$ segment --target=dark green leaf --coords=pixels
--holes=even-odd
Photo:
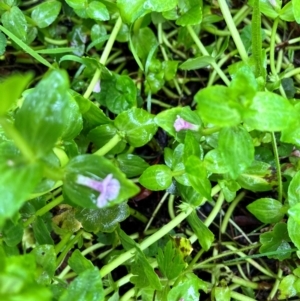
[[[261,254],[270,252],[274,252],[278,251],[278,254],[267,255],[268,258],[273,258],[277,259],[282,260],[290,258],[291,254],[290,249],[291,251],[291,247],[289,243],[290,239],[288,234],[287,225],[286,223],[277,223],[272,231],[260,234],[260,243],[262,244],[259,250]]]
[[[100,231],[103,232],[110,232],[114,231],[118,224],[126,219],[130,214],[128,205],[126,203],[122,203],[109,208],[91,209],[82,209],[76,214],[76,218],[80,221],[84,229],[89,232],[94,232],[96,233]]]
[[[134,276],[131,277],[130,280],[137,288],[151,287],[157,290],[161,290],[161,284],[159,279],[157,275],[149,263],[143,252],[138,249],[136,249],[136,251],[134,261],[131,265],[131,272]]]
[[[37,216],[33,224],[32,224],[35,240],[36,238],[37,243],[41,245],[45,244],[52,245],[54,244],[53,240],[50,234],[50,232],[46,225],[44,221],[41,217]]]
[[[130,154],[122,154],[117,156],[117,162],[121,171],[126,174],[126,176],[130,178],[138,176],[147,168],[149,167],[149,164],[146,162],[140,157],[136,155]]]
[[[79,274],[89,269],[93,269],[94,266],[93,266],[92,262],[84,257],[78,249],[76,249],[72,254],[68,261],[68,263],[72,270],[77,274]]]
[[[300,192],[299,188],[300,178],[300,171],[298,171],[294,176],[291,181],[288,188],[288,201],[290,206],[292,207],[297,204],[300,203]]]
[[[254,146],[251,137],[244,127],[238,126],[239,127],[222,128],[219,134],[218,150],[219,150],[221,156],[229,171],[230,176],[235,180],[244,170],[250,166],[254,159]]]
[[[254,216],[262,222],[265,223],[272,223],[279,222],[283,217],[285,213],[285,209],[281,203],[277,200],[270,198],[261,198],[257,200],[248,205],[247,208]]]
[[[54,276],[56,268],[56,255],[55,250],[53,245],[37,245],[32,252],[33,255],[34,253],[36,263],[38,267],[40,272],[37,279],[38,283],[45,285],[50,285],[51,281]]]
[[[117,3],[123,22],[130,24],[134,22],[137,19],[146,13],[148,11],[144,8],[144,4],[145,0],[137,0],[133,2],[134,1],[128,0],[118,0]]]
[[[203,163],[208,172],[216,173],[219,174],[223,174],[228,172],[229,170],[228,166],[224,161],[218,149],[214,149],[210,151],[205,155]]]
[[[39,28],[43,28],[47,27],[54,22],[58,15],[60,11],[61,7],[61,3],[58,1],[53,1],[49,2],[45,2],[40,4],[34,8],[31,14],[31,17],[36,24]]]
[[[236,196],[236,192],[241,188],[239,184],[235,181],[225,179],[227,180],[222,180],[218,181],[219,184],[222,191],[224,195],[225,200],[228,202],[230,202],[234,200]]]
[[[23,235],[24,230],[22,224],[20,223],[14,224],[11,220],[7,220],[3,228],[1,229],[2,233],[2,237],[5,243],[10,247],[15,246],[21,242]]]
[[[0,55],[3,55],[5,52],[7,43],[7,39],[6,39],[5,35],[0,32]]]
[[[163,250],[162,249],[158,249],[157,262],[160,270],[164,276],[171,280],[179,276],[180,274],[184,269],[186,264],[183,258],[174,246],[171,240],[169,240],[169,241],[165,246]]]
[[[187,218],[187,220],[193,231],[196,235],[201,246],[205,251],[209,250],[214,240],[214,235],[200,219],[197,215],[195,211],[193,211]]]
[[[123,133],[124,137],[128,143],[132,146],[136,147],[140,147],[144,145],[151,140],[156,131],[158,130],[153,118],[153,115],[142,109],[136,108],[132,108],[132,109],[121,113],[117,116],[114,122],[115,126],[119,129],[120,133]]]
[[[205,200],[201,194],[200,194],[194,189],[190,186],[190,187],[177,184],[178,188],[179,191],[181,196],[185,202],[197,207],[203,204]]]
[[[299,251],[300,249],[300,243],[299,228],[300,226],[299,219],[295,219],[294,216],[290,216],[287,221],[288,233],[291,240],[297,248]],[[292,210],[297,214],[299,214],[299,208],[296,209],[298,210]],[[298,207],[300,206],[295,205]]]
[[[92,269],[88,269],[83,272],[72,281],[68,288],[63,294],[58,301],[68,301],[72,300],[81,301],[104,301],[104,292],[102,284],[101,276],[98,269],[95,267]]]
[[[172,172],[170,168],[165,165],[163,165],[157,164],[159,165],[154,165],[147,168],[143,173],[139,179],[139,182],[146,188],[150,190],[157,191],[166,189],[171,185],[172,181]]]

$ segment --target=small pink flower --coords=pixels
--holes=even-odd
[[[98,93],[102,90],[101,89],[100,80],[98,80],[95,85],[93,91],[93,92]]]
[[[174,123],[174,127],[176,131],[177,132],[178,132],[182,130],[187,130],[187,129],[195,131],[199,130],[199,126],[191,123],[185,120],[178,115],[177,114],[177,118]]]
[[[108,202],[114,199],[119,195],[120,189],[120,184],[118,180],[113,178],[113,174],[109,174],[101,181],[95,180],[85,176],[79,175],[77,177],[76,183],[90,188],[99,192],[101,193],[97,199],[97,205],[100,209],[101,208],[106,206]]]

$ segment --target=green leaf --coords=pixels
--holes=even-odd
[[[49,245],[45,244],[46,245],[37,245],[32,252],[32,253],[35,257],[36,264],[39,269],[39,274],[37,280],[38,283],[45,285],[50,285],[52,279],[53,279],[56,269],[56,253],[53,245]]]
[[[193,206],[198,207],[203,204],[205,200],[202,195],[197,192],[193,187],[184,186],[179,184],[177,184],[177,187],[179,191],[181,196],[186,203],[193,205]]]
[[[280,10],[279,15],[280,19],[289,22],[294,22],[295,20],[296,15],[295,14],[295,9],[294,11],[293,6],[292,2],[293,1],[289,2]]]
[[[12,6],[11,9],[3,13],[1,19],[3,25],[7,30],[11,31],[14,35],[20,39],[25,42],[26,41],[27,33],[27,23],[25,17],[23,13],[17,6]]]
[[[200,69],[208,66],[212,63],[216,61],[215,60],[213,57],[209,56],[200,56],[202,57],[198,57],[190,59],[189,59],[182,63],[179,67],[179,69],[186,70],[191,70]]]
[[[290,258],[291,254],[290,249],[291,251],[291,247],[289,243],[291,241],[288,234],[287,225],[286,223],[277,223],[272,231],[260,234],[260,243],[262,244],[259,250],[260,253],[262,254],[270,252],[277,252],[279,253],[270,255],[266,254],[267,257],[277,259],[281,261]]]
[[[50,234],[50,232],[46,225],[42,217],[37,216],[35,220],[32,225],[33,230],[35,239],[36,239],[36,242],[41,245],[45,244],[52,245],[54,244],[53,240]]]
[[[106,7],[103,3],[96,1],[93,1],[89,2],[88,6],[86,9],[87,14],[91,19],[101,21],[106,21],[110,19],[109,14],[109,13]]]
[[[254,159],[254,146],[251,137],[244,127],[240,126],[230,127],[222,128],[219,134],[218,149],[223,160],[227,167],[229,171],[229,175],[235,180],[244,170],[250,166]]]
[[[258,92],[253,99],[252,103],[249,108],[249,110],[245,111],[244,118],[246,124],[252,128],[262,131],[281,131],[291,126],[297,122],[297,116],[296,111],[292,105],[286,99],[279,95],[269,92]]]
[[[140,147],[144,145],[152,139],[157,130],[157,127],[153,119],[153,115],[142,109],[138,108],[133,108],[129,110],[124,112],[123,112],[118,115],[114,121],[114,124],[124,136],[126,140],[131,146],[136,147]]]
[[[31,17],[36,24],[39,28],[43,28],[47,27],[54,22],[59,14],[61,7],[61,3],[57,1],[52,1],[50,2],[45,2],[40,4],[34,8],[31,14]]]
[[[66,3],[71,7],[76,10],[86,9],[85,8],[87,4],[87,1],[85,0],[66,0]]]
[[[102,284],[101,276],[98,269],[94,267],[95,268],[86,270],[80,274],[71,283],[68,288],[59,299],[59,301],[68,301],[72,300],[81,301],[96,301],[94,300],[104,301],[104,292]]]
[[[183,258],[174,246],[171,240],[169,240],[169,241],[165,246],[163,250],[162,249],[158,249],[157,262],[160,270],[164,276],[170,280],[171,280],[179,276],[180,274],[184,269],[186,264]]]
[[[189,180],[188,175],[185,171],[185,167],[184,163],[186,158],[188,157],[187,153],[189,152],[185,150],[185,145],[183,144],[178,144],[174,150],[172,155],[172,166],[171,164],[172,173],[177,182],[183,185],[190,186],[191,186],[191,184]]]
[[[7,39],[6,39],[5,35],[0,32],[0,55],[3,55],[5,52],[7,43]]]
[[[68,110],[67,104],[65,100],[68,96],[67,91],[69,84],[66,72],[64,71],[55,70],[48,74],[40,82],[25,98],[24,102],[21,108],[17,113],[15,123],[16,127],[37,156],[41,156],[50,151],[58,139],[62,134],[64,129]]]
[[[146,0],[144,4],[144,8],[153,11],[160,12],[167,11],[173,9],[177,5],[178,1],[179,0],[168,0],[164,1],[156,0]]]
[[[4,115],[14,104],[21,95],[23,91],[27,86],[32,79],[32,73],[29,73],[25,74],[14,74],[4,80],[4,81],[0,82],[0,90],[1,100],[0,111],[0,115]]]
[[[20,256],[12,256],[5,258],[1,257],[0,284],[1,289],[0,294],[0,300],[22,300],[39,301],[41,300],[46,301],[52,301],[52,294],[49,288],[42,285],[38,284],[36,280],[37,276],[37,271],[36,267],[35,258],[33,254],[27,254]]]
[[[159,164],[148,167],[139,178],[139,182],[146,188],[150,190],[157,191],[166,189],[171,185],[172,181],[172,172],[170,168],[165,165]]]
[[[15,246],[21,242],[22,240],[24,230],[22,224],[20,223],[14,224],[11,220],[7,220],[4,226],[1,230],[3,239],[6,244],[11,247]]]
[[[205,283],[194,274],[190,273],[180,280],[182,281],[172,288],[168,294],[167,301],[181,300],[188,301],[193,301],[200,300],[200,296],[199,289],[205,287]]]
[[[202,21],[202,2],[200,3],[198,3],[192,7],[178,18],[176,21],[176,24],[180,26],[196,25],[201,23]]]
[[[229,170],[228,166],[224,161],[218,149],[215,149],[211,150],[205,155],[203,163],[208,172],[214,173],[221,174],[227,173]]]
[[[214,240],[214,235],[200,219],[197,215],[195,211],[193,211],[187,218],[187,220],[193,231],[196,235],[201,246],[205,251],[209,250]]]
[[[124,221],[130,214],[129,208],[126,203],[122,203],[109,208],[91,209],[82,209],[76,214],[76,218],[80,221],[83,227],[86,231],[95,233],[100,232],[113,232],[116,228],[120,222]]]
[[[281,281],[278,288],[280,291],[279,300],[286,300],[291,298],[297,296],[300,288],[300,279],[294,275],[286,275]]]
[[[219,184],[222,191],[224,195],[225,200],[228,202],[230,202],[234,200],[236,196],[236,193],[241,187],[237,182],[232,180],[226,179],[227,180],[222,180],[218,181]]]
[[[285,213],[285,209],[282,204],[277,200],[270,198],[261,198],[257,200],[248,205],[247,208],[257,219],[264,223],[275,223],[280,221],[283,217]]]
[[[292,0],[293,10],[294,16],[297,23],[300,24],[300,1],[298,0]]]
[[[230,291],[229,287],[216,287],[214,291],[215,295],[215,300],[218,301],[230,301],[231,299],[231,294],[230,296],[231,290]]]
[[[134,22],[137,19],[146,13],[148,11],[144,8],[144,4],[145,0],[137,0],[133,2],[134,1],[128,0],[118,0],[117,3],[123,22],[130,24]]]
[[[114,73],[113,75],[106,80],[106,79],[101,80],[101,93],[95,93],[95,97],[98,102],[102,105],[106,106],[112,113],[118,114],[136,106],[137,90],[135,85],[131,78],[125,75],[119,75]]]
[[[143,252],[141,251],[137,248],[136,251],[133,263],[131,265],[131,272],[133,275],[130,279],[131,282],[138,288],[150,287],[155,289],[157,290],[161,290],[161,284],[159,279],[157,275],[149,263]]]
[[[238,109],[236,108],[238,107],[234,100],[231,99],[230,89],[226,87],[222,86],[215,85],[215,86],[205,88],[199,91],[195,96],[195,101],[198,103],[197,110],[198,113],[204,121],[220,126],[233,126],[239,124],[241,120],[241,117]]]
[[[68,263],[72,270],[77,274],[79,274],[89,269],[93,269],[94,266],[93,266],[92,262],[84,257],[78,249],[76,249],[72,254],[70,258],[68,259]]]
[[[287,221],[288,233],[291,240],[297,248],[299,251],[300,249],[300,244],[299,229],[300,225],[299,220],[299,218],[294,218],[294,216],[290,216]],[[291,213],[299,214],[299,207],[300,206],[296,205],[298,208],[291,207],[294,208]]]
[[[121,171],[126,174],[126,176],[130,178],[135,177],[141,175],[144,170],[149,167],[149,164],[140,157],[136,155],[130,154],[122,154],[117,156],[117,163]]]
[[[300,203],[300,191],[299,187],[300,179],[300,171],[298,171],[294,176],[291,181],[288,188],[288,202],[291,208],[297,204]]]
[[[65,169],[65,176],[63,190],[64,194],[73,202],[78,205],[85,208],[96,209],[96,201],[99,196],[99,192],[85,186],[77,184],[76,180],[78,175],[82,175],[97,180],[104,179],[108,174],[112,174],[114,179],[119,181],[121,188],[119,194],[115,200],[108,202],[107,206],[112,206],[123,202],[129,198],[134,196],[139,192],[139,188],[131,181],[127,180],[124,174],[110,161],[106,158],[88,154],[86,155],[81,155],[71,159]]]
[[[251,166],[246,169],[238,178],[237,181],[242,187],[248,190],[255,191],[267,191],[271,190],[273,186],[277,184],[276,172],[271,165],[264,162],[258,161],[253,161]]]
[[[1,200],[0,215],[0,228],[6,218],[11,218],[20,208],[26,200],[26,199],[40,180],[42,176],[41,170],[41,166],[39,164],[35,164],[25,165],[15,161],[10,160],[6,163],[7,162],[0,163],[0,193],[2,201]]]
[[[188,174],[188,178],[190,182],[192,187],[201,195],[206,198],[206,199],[211,200],[211,184],[208,178],[207,172],[204,166],[202,161],[197,157],[195,155],[191,155],[186,161],[184,164],[185,165],[186,173]]]

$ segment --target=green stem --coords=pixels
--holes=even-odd
[[[274,21],[272,29],[270,45],[270,66],[272,74],[275,75],[277,74],[276,70],[275,61],[275,43],[277,30],[279,21],[279,17],[277,17]]]
[[[236,276],[233,276],[231,280],[233,283],[238,284],[241,286],[253,288],[251,289],[257,289],[259,288],[259,284],[258,283],[252,282],[248,280],[246,280]]]
[[[235,199],[230,205],[223,219],[223,221],[221,227],[221,233],[225,233],[226,231],[229,220],[235,208],[239,202],[243,199],[247,192],[243,191],[242,192],[238,194],[238,195]]]
[[[246,296],[243,294],[238,293],[234,291],[231,291],[230,294],[231,298],[232,298],[238,301],[257,301],[257,300]]]
[[[280,267],[278,270],[277,277],[274,283],[273,282],[273,286],[268,298],[268,300],[274,300],[275,297],[280,284],[283,273],[282,269]]]
[[[293,76],[298,75],[300,72],[300,67],[293,69],[289,71],[282,76],[282,78],[289,78]]]
[[[248,56],[243,43],[241,39],[238,31],[233,20],[229,9],[226,0],[218,0],[219,5],[226,23],[236,46],[237,50],[238,50],[242,60],[247,63],[248,57]]]
[[[130,215],[134,217],[140,221],[144,223],[147,223],[148,222],[148,218],[146,217],[142,214],[136,210],[130,207],[129,206],[130,214]]]
[[[121,17],[119,17],[116,22],[108,41],[107,42],[104,50],[99,61],[101,65],[105,65],[114,43],[118,33],[122,25],[122,21]],[[101,70],[97,69],[86,91],[83,96],[83,97],[88,98],[90,97],[96,84],[100,78],[101,74]]]
[[[221,127],[216,126],[214,127],[203,129],[201,129],[201,134],[204,136],[212,135],[213,134],[220,131],[221,129]]]
[[[45,42],[58,46],[64,45],[68,44],[68,40],[55,40],[51,38],[47,37],[44,38]]]
[[[57,267],[59,267],[65,257],[70,250],[78,240],[82,234],[83,232],[83,230],[79,230],[69,243],[67,244],[57,259],[56,264]]]
[[[278,201],[281,202],[282,202],[282,195],[283,191],[282,182],[281,168],[280,163],[278,151],[276,140],[274,132],[271,132],[272,144],[274,156],[276,166],[278,182]]]
[[[37,216],[41,216],[45,214],[55,207],[63,201],[63,197],[62,195],[56,198],[40,209],[36,211],[37,212],[33,215],[23,223],[23,226],[24,228],[28,226],[34,221]]]
[[[66,246],[67,243],[70,239],[73,234],[74,233],[69,232],[67,233],[66,233],[60,241],[55,247],[55,252],[56,254],[60,253],[62,249]]]
[[[118,144],[122,139],[120,135],[119,134],[115,134],[115,136],[110,139],[105,145],[95,152],[94,151],[94,155],[103,156],[106,154]]]
[[[34,162],[35,158],[35,156],[33,152],[26,142],[14,126],[14,125],[6,120],[5,117],[0,117],[0,124],[7,135],[7,136],[13,140],[16,145],[28,162]]]
[[[209,54],[202,43],[201,42],[195,32],[191,26],[187,26],[187,28],[192,38],[202,54],[205,55],[209,56]],[[212,62],[211,64],[225,84],[228,86],[230,85],[230,82],[224,73],[221,69],[217,64],[216,62]]]

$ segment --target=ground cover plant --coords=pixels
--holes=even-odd
[[[300,248],[300,160],[299,46],[300,1],[254,0],[250,1],[150,0],[71,0],[29,1],[3,0],[0,4],[0,102],[0,300],[114,301],[139,300],[185,301],[206,300],[299,300],[300,292],[299,252]]]

